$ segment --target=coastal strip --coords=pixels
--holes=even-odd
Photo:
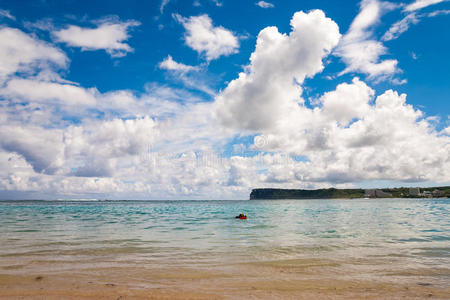
[[[376,189],[338,189],[334,188],[310,190],[302,189],[287,189],[265,188],[259,188],[253,189],[250,195],[250,200],[267,199],[342,199],[365,198],[450,198],[450,186],[443,186],[441,187],[427,187],[423,188],[415,187],[386,188]]]

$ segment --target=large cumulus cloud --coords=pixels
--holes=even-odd
[[[323,69],[322,58],[327,55],[338,42],[340,37],[338,26],[320,10],[316,10],[309,13],[297,12],[290,21],[292,29],[289,35],[280,33],[276,27],[267,27],[259,33],[256,44],[256,48],[250,58],[250,63],[244,72],[240,73],[238,78],[230,82],[224,91],[216,99],[218,117],[224,125],[242,129],[257,130],[275,126],[278,122],[283,122],[283,117],[296,108],[302,101],[300,97],[302,90],[300,86],[306,77],[311,77]]]
[[[284,164],[267,162],[266,171],[254,177],[259,182],[306,186],[312,183],[338,184],[380,179],[417,182],[430,181],[444,182],[450,178],[450,141],[448,136],[439,133],[421,111],[406,103],[406,94],[399,95],[396,91],[388,90],[376,97],[372,88],[358,78],[354,78],[352,82],[339,84],[335,90],[324,93],[311,107],[306,106],[300,97],[304,78],[322,71],[322,59],[339,41],[338,27],[319,10],[308,13],[296,13],[291,21],[292,31],[289,35],[280,34],[274,27],[263,29],[258,37],[256,48],[250,59],[250,65],[232,81],[216,99],[218,117],[225,126],[258,134],[265,140],[257,145],[261,151],[303,157],[302,161],[284,160]],[[239,182],[239,178],[234,178],[232,182]],[[233,174],[238,174],[235,166]]]

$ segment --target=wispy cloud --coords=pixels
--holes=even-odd
[[[387,53],[387,48],[379,41],[374,38],[374,27],[379,21],[381,17],[384,13],[399,6],[385,2],[381,2],[377,0],[365,0],[361,2],[360,11],[353,21],[348,32],[344,35],[335,51],[335,55],[340,56],[347,67],[339,75],[351,72],[358,72],[366,74],[371,78],[379,80],[390,77],[400,71],[397,67],[398,61],[394,59],[379,60],[381,56]]]
[[[169,4],[170,0],[162,0],[161,4],[160,5],[160,13],[163,14],[164,12],[164,10],[167,4]]]
[[[177,81],[180,81],[187,89],[200,91],[212,97],[216,96],[216,92],[208,85],[205,77],[201,75],[202,68],[199,66],[192,66],[177,62],[169,55],[169,56],[159,63],[159,68],[168,71],[171,75],[171,77]]]
[[[448,0],[418,0],[406,6],[403,11],[407,14],[404,18],[397,22],[392,25],[387,32],[383,35],[382,40],[385,41],[389,41],[398,38],[401,34],[405,32],[409,29],[411,25],[415,25],[419,23],[423,18],[429,17],[433,17],[441,15],[446,15],[450,13],[450,10],[439,10],[427,13],[420,13],[419,10],[435,4],[447,1]]]
[[[420,20],[418,16],[417,16],[414,12],[409,14],[399,21],[393,24],[387,32],[383,35],[382,40],[385,41],[389,41],[397,38],[403,33],[407,31],[412,24],[417,24]]]
[[[432,12],[428,13],[429,18],[430,17],[433,17],[441,15],[446,15],[450,14],[450,10],[439,10]]]
[[[447,0],[416,0],[410,4],[406,6],[405,5],[404,11],[409,12],[416,11],[425,8],[429,6],[434,5],[439,3],[449,1]]]
[[[7,18],[12,20],[16,20],[16,18],[7,10],[0,9],[0,18],[2,17]]]

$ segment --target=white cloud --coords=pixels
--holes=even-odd
[[[389,3],[376,0],[365,0],[361,2],[361,8],[359,13],[353,21],[348,31],[343,37],[335,52],[336,55],[341,57],[343,61],[347,66],[340,74],[355,72],[360,72],[368,75],[370,79],[390,77],[399,71],[397,67],[398,61],[394,59],[379,60],[381,55],[387,54],[387,50],[382,43],[372,38],[373,32],[373,26],[378,23],[380,18],[383,13],[396,7]]]
[[[7,18],[12,20],[16,20],[16,18],[7,10],[0,9],[0,17],[2,17]]]
[[[144,92],[138,93],[128,90],[118,90],[102,93],[93,88],[86,88],[64,79],[49,66],[66,67],[67,59],[60,50],[16,30],[12,36],[22,38],[25,46],[42,47],[47,52],[17,58],[5,73],[7,78],[1,87],[0,116],[0,191],[28,192],[32,195],[47,195],[53,197],[131,198],[196,199],[246,198],[251,187],[316,188],[334,186],[349,186],[361,180],[393,180],[417,182],[429,181],[446,182],[450,176],[450,127],[436,131],[437,119],[426,115],[406,103],[406,95],[389,90],[376,96],[375,91],[360,79],[338,84],[335,89],[325,93],[307,106],[301,97],[304,80],[323,71],[323,61],[340,39],[338,26],[321,11],[297,12],[291,20],[291,32],[284,34],[274,27],[265,28],[260,32],[248,66],[211,102],[200,92],[187,90],[189,84],[193,86],[208,83],[192,75],[202,73],[202,66],[190,66],[174,61],[170,55],[159,65],[167,74],[187,81],[181,90],[168,85],[148,84]],[[353,39],[363,40],[370,36],[369,29],[379,16],[368,10],[369,15],[354,23]],[[220,151],[233,148],[230,143],[239,144],[232,156],[220,157]],[[239,145],[249,138],[254,137],[255,145],[247,147]],[[28,53],[17,45],[10,49]],[[295,155],[305,159],[296,160],[290,155]],[[6,49],[10,45],[1,45],[0,49]]]
[[[316,11],[308,14],[297,13],[291,22],[293,29],[289,35],[282,35],[274,28],[266,28],[259,34],[255,51],[251,55],[251,63],[239,77],[231,82],[216,99],[218,117],[224,125],[243,131],[252,130],[260,133],[264,143],[258,143],[256,149],[271,153],[258,158],[252,157],[237,158],[230,161],[230,185],[299,187],[316,188],[322,186],[354,183],[363,180],[392,180],[418,182],[428,181],[445,182],[450,178],[450,137],[437,133],[430,118],[423,119],[423,113],[406,103],[406,95],[389,90],[374,99],[375,93],[367,84],[356,78],[350,83],[339,84],[334,91],[326,92],[311,109],[303,105],[300,95],[304,76],[312,76],[322,69],[321,60],[339,39],[338,27],[320,12]],[[370,14],[365,18],[355,21],[354,29],[365,28],[377,20],[376,14]],[[305,161],[296,161],[288,156],[292,154],[305,157]],[[354,37],[366,35],[365,30],[351,32]],[[302,53],[303,59],[296,59],[297,53]],[[312,60],[304,54],[310,51]],[[257,159],[263,166],[255,166]]]
[[[105,177],[113,176],[117,168],[117,159],[125,159],[131,156],[135,156],[147,150],[148,146],[152,144],[158,133],[155,122],[149,116],[132,120],[126,120],[116,119],[109,121],[92,121],[82,126],[72,126],[64,131],[64,140],[66,147],[66,154],[68,158],[78,166],[73,173],[77,176],[90,177]]]
[[[213,103],[208,103],[184,90],[161,86],[150,87],[141,95],[125,90],[112,91],[101,95],[95,88],[87,89],[62,78],[49,67],[53,64],[61,68],[66,66],[67,58],[62,52],[17,30],[3,28],[0,32],[5,40],[16,42],[1,44],[5,59],[2,67],[8,77],[1,88],[0,119],[0,190],[40,192],[53,195],[113,193],[116,197],[122,193],[128,196],[130,192],[147,199],[150,193],[156,197],[177,197],[181,194],[193,196],[209,194],[211,198],[210,186],[217,187],[226,180],[225,166],[199,165],[197,160],[192,160],[199,149],[208,151],[218,144],[222,144],[226,136],[223,129],[214,119]],[[186,66],[171,60],[162,65],[174,72],[183,73],[179,67]],[[218,198],[229,193],[213,188]],[[149,146],[156,148],[155,156],[149,157]],[[27,72],[24,76],[12,75],[18,71]]]
[[[186,31],[184,38],[187,45],[200,54],[205,56],[208,61],[216,59],[222,56],[227,56],[238,52],[239,44],[238,38],[229,30],[221,26],[214,27],[211,18],[207,15],[194,16],[187,18],[185,18],[175,13],[174,18],[183,25]]]
[[[160,12],[162,15],[164,11],[164,7],[165,8],[168,3],[169,5],[170,0],[162,0],[160,6]]]
[[[60,104],[75,106],[94,106],[96,103],[96,96],[99,92],[95,89],[85,89],[74,85],[26,79],[16,79],[9,80],[5,88],[0,89],[0,94],[7,97],[28,101],[44,102],[48,102],[56,101]]]
[[[274,6],[273,4],[265,1],[261,1],[257,2],[254,4],[262,8],[273,8]]]
[[[217,7],[220,7],[224,4],[218,0],[211,0]]]
[[[171,55],[167,55],[169,56],[163,60],[163,61],[159,63],[159,68],[171,71],[174,71],[185,72],[197,70],[198,68],[194,66],[185,65],[185,64],[174,61]]]
[[[29,21],[24,21],[23,23],[25,28],[31,31],[39,30],[42,31],[50,32],[56,30],[56,28],[52,19],[50,18],[42,18],[44,19],[40,19],[33,22]]]
[[[338,121],[341,125],[346,126],[354,119],[361,119],[370,111],[369,101],[374,97],[374,91],[363,82],[356,78],[354,78],[352,84],[343,83],[337,86],[335,91],[325,93],[320,99],[323,105],[323,113],[329,117],[332,120]]]
[[[391,78],[391,83],[394,85],[402,85],[407,83],[408,81],[407,79],[403,79],[393,78],[392,80]]]
[[[149,116],[132,120],[115,119],[110,121],[90,121],[80,126],[71,126],[64,129],[47,129],[33,125],[0,125],[0,145],[4,150],[21,155],[33,168],[35,172],[50,174],[74,174],[78,176],[112,176],[116,166],[116,159],[140,154],[147,150],[148,145],[152,144],[158,133],[155,122]]]
[[[382,39],[383,41],[387,41],[392,40],[397,38],[403,33],[408,30],[411,24],[416,24],[420,21],[418,17],[415,13],[411,13],[409,14],[399,21],[393,24],[387,32],[383,35]]]
[[[450,14],[450,10],[438,10],[433,12],[432,12],[428,14],[429,17],[433,17],[441,15],[446,15]]]
[[[17,29],[6,27],[0,28],[0,80],[4,80],[8,76],[18,72],[34,73],[36,69],[49,68],[52,66],[56,66],[60,68],[65,68],[69,61],[66,55],[60,50],[42,41],[32,37]]]
[[[422,9],[432,5],[447,1],[449,0],[415,0],[415,1],[408,5],[404,8],[404,11],[410,12]]]
[[[200,103],[178,108],[176,115],[166,121],[162,120],[158,122],[147,116],[131,120],[84,120],[82,125],[74,125],[61,129],[54,129],[22,124],[18,126],[8,125],[0,126],[0,146],[6,155],[0,156],[0,165],[5,167],[0,170],[0,185],[2,189],[27,191],[34,190],[66,194],[80,193],[85,195],[90,192],[97,193],[108,192],[119,198],[120,193],[136,194],[147,199],[150,194],[154,197],[168,198],[173,197],[203,195],[214,195],[218,198],[229,193],[218,192],[219,184],[226,179],[226,163],[219,162],[212,156],[198,157],[198,150],[204,149],[206,155],[213,144],[223,140],[220,127],[213,121],[212,103]],[[13,166],[12,162],[24,169],[19,172],[18,167]],[[57,174],[50,177],[41,174]],[[211,186],[217,186],[211,192]],[[44,145],[37,146],[43,141]]]
[[[267,138],[267,143],[260,144],[260,149],[274,153],[255,156],[237,155],[227,158],[222,158],[213,152],[211,145],[222,145],[229,137],[215,120],[213,112],[214,103],[195,103],[175,107],[176,114],[166,120],[157,121],[146,116],[128,120],[119,119],[105,120],[84,120],[82,124],[56,129],[21,123],[18,127],[9,121],[1,122],[0,131],[0,186],[3,190],[38,191],[61,195],[79,195],[106,193],[109,198],[119,198],[124,195],[140,198],[201,198],[246,197],[251,186],[306,188],[327,187],[331,184],[339,186],[363,180],[389,179],[394,180],[443,182],[448,178],[450,145],[450,137],[446,135],[439,136],[422,116],[421,112],[406,104],[406,96],[389,90],[372,102],[374,92],[360,80],[354,79],[352,83],[342,84],[322,97],[323,106],[310,109],[298,107],[294,115],[286,114],[278,117],[287,119],[290,126],[266,128],[262,131]],[[292,153],[308,157],[306,161],[297,161],[288,156]]]
[[[180,82],[187,88],[193,90],[197,90],[207,94],[210,96],[215,96],[216,94],[215,90],[209,86],[207,76],[203,75],[200,71],[202,71],[201,66],[193,66],[187,65],[174,61],[170,55],[165,59],[159,63],[159,68],[163,69],[168,71],[172,79]]]
[[[340,37],[338,26],[320,10],[314,10],[309,13],[299,12],[295,13],[290,22],[292,30],[288,35],[278,32],[277,27],[267,27],[259,33],[256,44],[256,48],[250,58],[250,64],[244,72],[240,73],[238,78],[230,82],[223,92],[216,98],[218,118],[226,125],[230,127],[236,127],[248,130],[259,130],[272,127],[278,123],[289,122],[280,116],[286,116],[291,112],[295,111],[302,99],[300,98],[302,90],[300,85],[306,77],[312,77],[323,69],[322,58],[326,56],[338,42]]]
[[[125,56],[128,52],[132,52],[134,50],[127,44],[123,42],[129,39],[128,29],[131,27],[137,26],[141,24],[136,21],[119,22],[112,20],[106,20],[100,22],[97,28],[83,28],[75,25],[71,25],[64,29],[58,31],[54,31],[53,34],[58,42],[62,42],[73,47],[81,47],[83,51],[104,50],[113,57],[120,57]]]
[[[450,161],[450,137],[439,135],[434,129],[430,122],[422,118],[422,113],[406,103],[406,95],[402,95],[390,90],[377,97],[374,104],[367,103],[368,95],[374,92],[362,83],[354,80],[352,84],[346,86],[346,93],[342,93],[342,85],[332,92],[337,98],[333,99],[335,107],[331,114],[326,107],[305,110],[299,108],[295,118],[285,115],[280,118],[288,118],[293,126],[280,128],[275,127],[262,131],[267,139],[261,150],[288,155],[292,153],[308,157],[306,161],[295,161],[286,156],[273,161],[269,160],[264,162],[266,171],[260,180],[266,186],[275,183],[286,187],[290,185],[301,186],[311,184],[315,187],[321,183],[353,183],[364,180],[390,180],[420,182],[427,181],[448,182]],[[348,115],[359,116],[347,127],[339,121],[341,109],[349,108],[347,100],[352,97],[361,105],[361,109]],[[306,117],[309,122],[302,122]],[[338,95],[344,96],[339,100]],[[357,100],[359,94],[362,98]],[[329,93],[323,97],[329,97]],[[337,114],[335,119],[333,113]]]
[[[64,145],[62,141],[62,131],[57,129],[44,130],[40,127],[36,126],[12,125],[2,124],[0,127],[0,147],[7,151],[16,153],[20,155],[33,167],[34,171],[40,173],[53,174],[62,167],[64,160]]]
[[[448,128],[447,126],[444,130],[443,128],[443,133],[448,134],[446,135],[450,136],[450,125]]]
[[[420,22],[423,18],[449,14],[450,12],[449,10],[440,10],[428,13],[418,14],[416,11],[430,5],[438,3],[443,1],[416,1],[406,7],[404,11],[408,13],[404,18],[397,22],[393,24],[387,32],[383,35],[382,40],[387,41],[395,39],[399,37],[403,33],[407,31],[411,25],[415,25]]]

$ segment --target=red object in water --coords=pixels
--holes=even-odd
[[[247,219],[247,216],[242,216],[240,217],[238,218],[240,219]]]

